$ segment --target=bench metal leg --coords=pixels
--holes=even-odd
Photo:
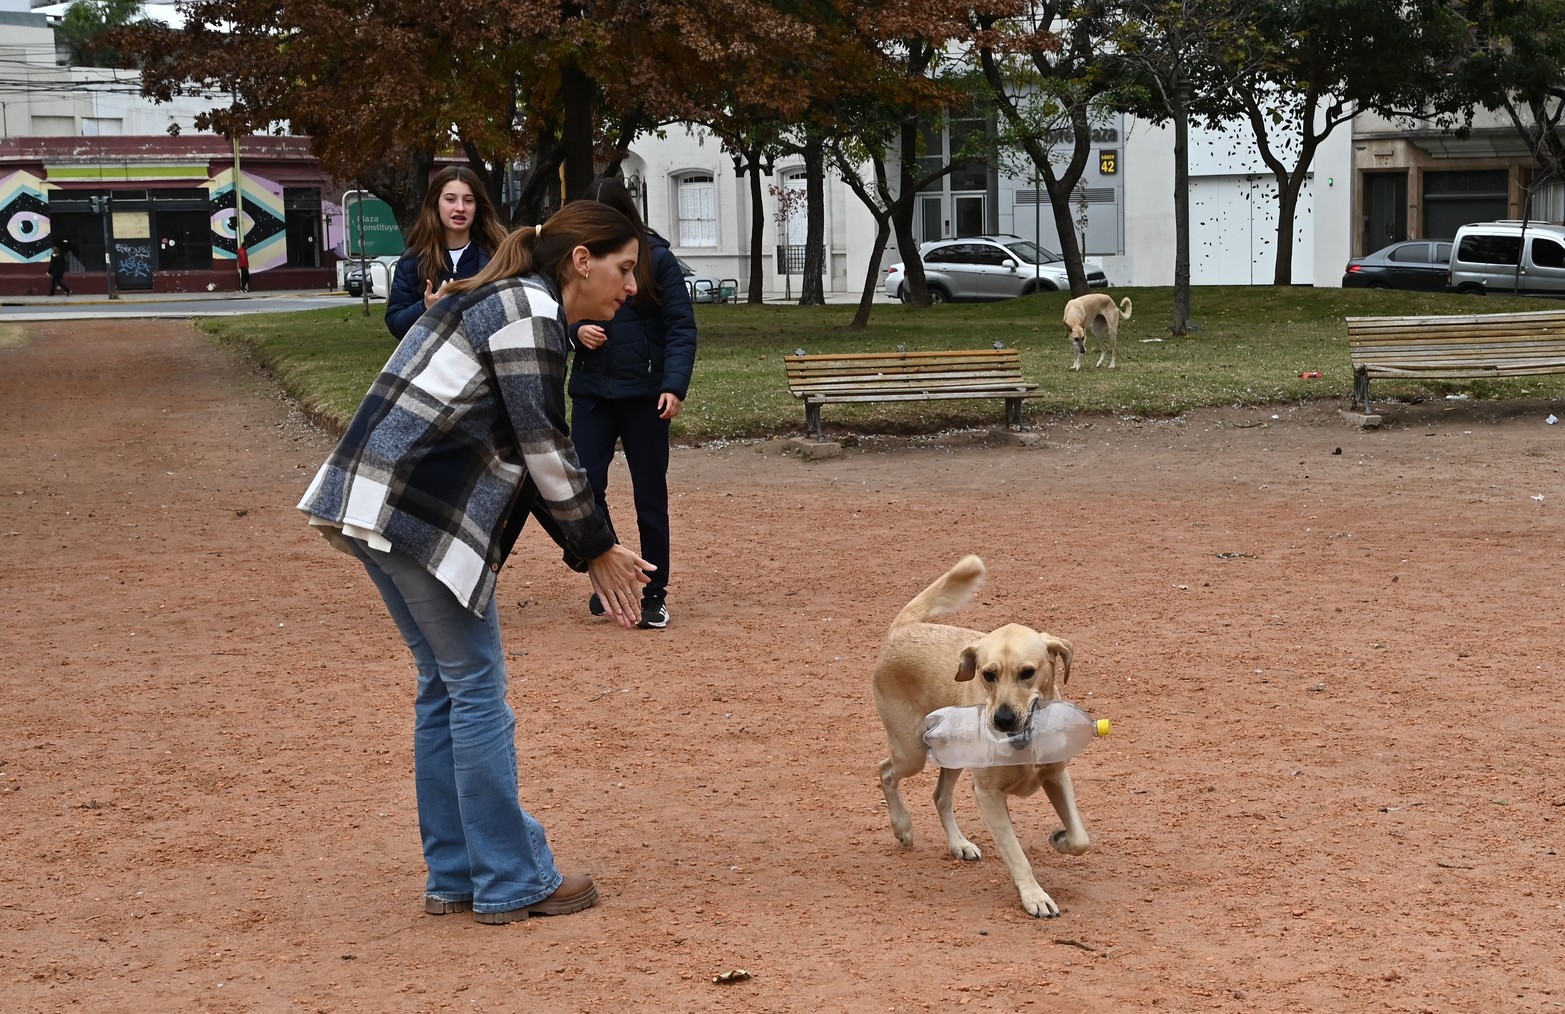
[[[1027,428],[1023,425],[1022,416],[1022,398],[1006,398],[1006,424],[1009,429],[1023,431]]]
[[[1371,415],[1368,393],[1369,381],[1366,366],[1361,365],[1355,368],[1353,396],[1350,408],[1355,408],[1361,406],[1365,415]]]
[[[821,419],[821,403],[805,402],[807,434],[812,438],[818,440],[824,440]]]

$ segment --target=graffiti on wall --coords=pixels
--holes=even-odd
[[[284,265],[287,257],[282,187],[271,180],[241,172],[242,194],[236,195],[234,171],[229,169],[214,175],[204,186],[212,196],[213,259],[234,259],[237,255],[239,217],[236,213],[236,203],[242,210],[242,225],[252,273]]]
[[[50,227],[48,215],[48,190],[54,186],[25,171],[17,171],[0,178],[0,263],[34,263],[47,261],[50,247]]]

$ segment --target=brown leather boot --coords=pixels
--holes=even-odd
[[[569,914],[591,907],[598,898],[597,889],[589,874],[566,874],[558,889],[548,897],[525,907],[500,912],[484,913],[474,912],[474,918],[477,922],[487,924],[504,924],[526,920],[532,914],[547,916]]]

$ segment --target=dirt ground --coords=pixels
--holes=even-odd
[[[838,461],[805,462],[763,442],[678,450],[673,463],[675,558],[667,630],[627,632],[585,613],[586,584],[530,529],[500,580],[525,804],[544,821],[563,868],[593,872],[604,898],[587,913],[500,927],[424,914],[410,755],[412,665],[363,573],[310,532],[292,506],[330,444],[241,359],[177,322],[90,322],[12,329],[1,352],[0,671],[11,689],[0,725],[0,1011],[287,1012],[1551,1011],[1565,1009],[1565,752],[1559,679],[1565,426],[1544,425],[1550,404],[1398,406],[1380,431],[1351,430],[1330,405],[1200,412],[1172,422],[1109,418],[1040,420],[1041,446],[1015,449],[966,440],[865,441]],[[958,620],[980,628],[1020,620],[1072,639],[1077,650],[1068,695],[1115,726],[1072,765],[1093,851],[1070,859],[1047,846],[1056,819],[1041,795],[1012,805],[1022,840],[1063,917],[1041,922],[1024,914],[964,783],[957,816],[986,857],[970,865],[946,854],[925,772],[907,784],[918,839],[910,850],[894,842],[874,770],[886,748],[867,682],[883,631],[908,598],[969,551],[988,562],[989,588]]]

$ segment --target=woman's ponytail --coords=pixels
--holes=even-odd
[[[470,278],[448,283],[446,289],[449,294],[457,294],[469,291],[479,286],[503,278],[517,276],[533,272],[535,263],[534,250],[540,229],[533,226],[522,226],[509,233],[492,254],[490,260],[480,272]]]

